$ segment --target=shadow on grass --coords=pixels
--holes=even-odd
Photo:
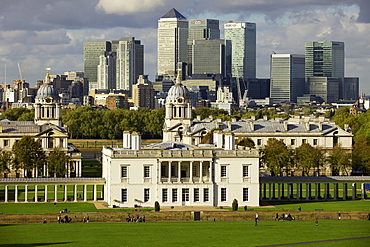
[[[67,244],[73,243],[71,242],[55,242],[53,243],[35,243],[19,244],[0,244],[0,247],[17,247],[15,246],[27,247],[44,246],[50,245]]]

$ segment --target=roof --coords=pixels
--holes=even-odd
[[[160,142],[162,143],[157,143],[146,146],[146,148],[157,148],[167,150],[179,149],[184,150],[195,149],[198,147],[191,145],[180,142]]]
[[[4,120],[0,120],[0,124],[2,127],[2,133],[7,134],[20,134],[25,135],[29,134],[29,135],[42,133],[50,129],[54,129],[59,131],[62,133],[67,133],[67,132],[64,128],[51,124],[36,125],[33,121],[10,121],[7,119],[2,119]]]
[[[162,18],[171,18],[186,19],[186,17],[185,17],[179,12],[174,8],[171,9],[171,10],[161,17]]]

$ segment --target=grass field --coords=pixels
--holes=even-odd
[[[217,221],[215,222],[177,222],[173,223],[161,222],[133,223],[99,223],[45,224],[24,224],[0,225],[1,230],[0,246],[37,246],[42,245],[55,246],[180,246],[261,246],[308,242],[311,244],[300,244],[300,246],[351,246],[362,247],[369,246],[370,238],[343,240],[350,238],[370,237],[370,221],[320,221],[317,227],[313,221],[297,221],[293,222],[279,221],[260,221],[256,228],[253,221]],[[327,242],[314,242],[316,241],[329,241]]]

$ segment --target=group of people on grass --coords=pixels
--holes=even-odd
[[[141,222],[145,222],[146,220],[145,216],[140,217],[138,214],[136,217],[128,215],[130,216],[126,218],[126,222],[137,222],[135,223]]]
[[[282,213],[280,218],[278,213],[276,213],[276,215],[275,220],[278,221],[291,221],[295,219],[290,213],[288,214],[286,214]]]
[[[62,215],[58,215],[57,220],[58,223],[72,223],[72,218],[68,217],[68,215],[66,215],[63,217],[60,216]]]

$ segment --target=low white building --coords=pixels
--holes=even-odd
[[[189,92],[178,79],[176,84],[170,89],[166,102],[166,120],[164,128],[164,142],[142,147],[139,135],[124,132],[122,148],[104,147],[102,152],[103,176],[106,180],[105,192],[105,199],[110,206],[131,207],[136,206],[153,207],[157,200],[161,206],[231,206],[234,199],[238,199],[239,205],[259,206],[259,155],[257,150],[235,150],[235,139],[232,133],[214,133],[215,144],[194,146],[180,141],[176,141],[177,135],[171,134],[173,127],[191,122],[191,106]]]

